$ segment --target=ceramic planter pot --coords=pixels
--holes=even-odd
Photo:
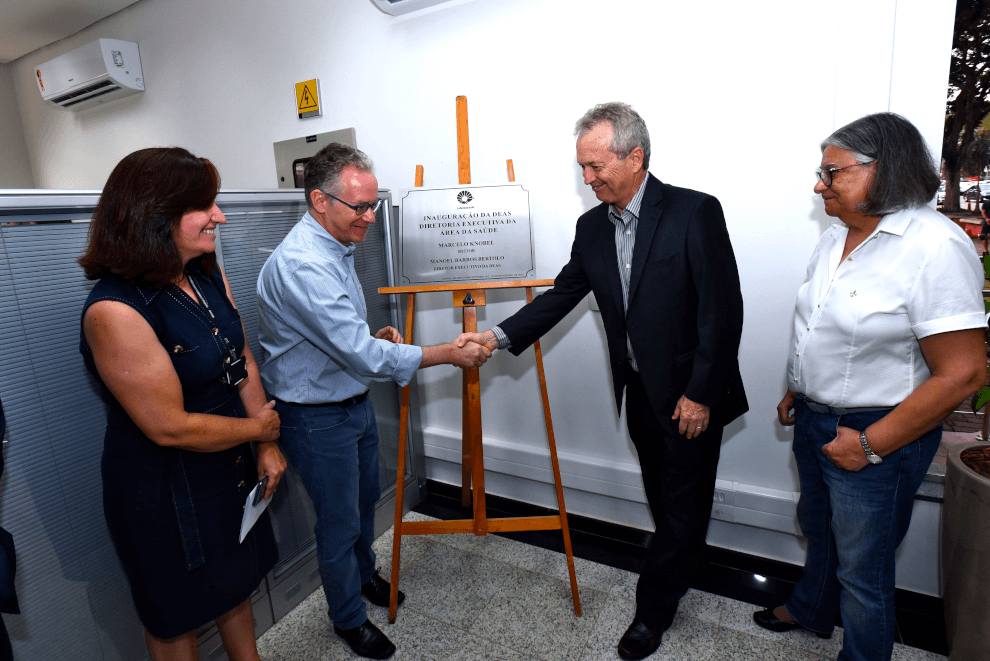
[[[990,443],[976,442],[953,446],[948,453],[945,482],[942,535],[942,555],[943,595],[946,619],[946,630],[952,661],[990,660],[990,554],[990,480],[965,464],[961,456],[968,449],[980,449],[990,457]]]

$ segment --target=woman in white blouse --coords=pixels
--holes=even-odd
[[[788,390],[776,409],[781,425],[795,425],[793,448],[801,484],[798,518],[809,548],[803,576],[786,604],[754,613],[756,624],[776,632],[805,627],[824,638],[830,638],[837,610],[841,613],[845,636],[839,660],[874,661],[890,659],[894,640],[894,553],[908,529],[915,495],[939,446],[942,420],[982,385],[986,372],[982,268],[971,241],[957,226],[927,205],[941,183],[931,155],[918,130],[904,118],[890,112],[861,117],[821,142],[822,158],[814,191],[822,196],[826,213],[843,221],[826,230],[814,251],[796,301],[794,334],[787,372]]]

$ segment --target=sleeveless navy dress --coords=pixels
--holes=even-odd
[[[158,446],[141,432],[100,379],[89,347],[83,335],[80,348],[87,368],[100,383],[108,410],[102,465],[104,510],[108,528],[127,578],[138,614],[147,631],[159,638],[170,638],[190,631],[226,613],[249,597],[277,561],[277,550],[267,510],[241,544],[238,540],[243,507],[248,494],[258,481],[256,463],[248,443],[219,452],[205,453]],[[212,277],[190,271],[217,320],[212,320],[206,310],[177,286],[145,287],[113,277],[101,279],[90,293],[82,313],[96,301],[113,300],[130,305],[148,321],[171,358],[182,386],[185,411],[235,417],[247,416],[236,388],[222,383],[225,337],[239,356],[245,344],[239,315],[226,296],[222,277],[218,268]]]

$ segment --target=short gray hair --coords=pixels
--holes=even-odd
[[[353,167],[363,172],[373,173],[373,163],[369,157],[361,151],[351,146],[340,143],[330,143],[318,151],[316,155],[306,162],[304,172],[304,180],[306,199],[308,205],[312,206],[311,195],[312,190],[320,190],[336,195],[341,194],[340,179],[342,171],[347,167]]]
[[[620,159],[625,159],[637,146],[643,149],[643,168],[648,171],[651,151],[649,132],[643,119],[630,105],[620,102],[611,102],[597,105],[585,113],[575,125],[575,135],[579,138],[602,122],[609,122],[613,130],[613,137],[609,148]]]
[[[883,216],[908,208],[925,205],[935,196],[940,184],[940,179],[934,158],[918,129],[907,119],[895,113],[883,112],[862,117],[837,130],[820,143],[822,152],[829,145],[849,151],[858,162],[867,163],[875,162],[873,179],[865,201],[857,205],[860,211],[869,215]]]

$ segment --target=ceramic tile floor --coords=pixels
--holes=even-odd
[[[583,616],[574,615],[564,555],[494,535],[405,536],[402,545],[400,588],[408,595],[393,625],[387,624],[387,609],[368,605],[368,615],[397,645],[394,661],[600,661],[618,659],[615,645],[634,615],[635,574],[585,560],[575,559]],[[770,633],[752,623],[754,605],[691,589],[682,601],[673,626],[665,633],[661,647],[650,659],[660,660],[753,661],[823,661],[835,659],[841,646],[842,630],[837,629],[831,640],[821,640],[808,632]],[[257,643],[263,661],[334,661],[359,658],[332,632],[321,588],[265,633]],[[935,661],[946,657],[902,645],[895,645],[893,661]],[[388,576],[391,565],[392,533],[390,529],[374,545],[383,576]],[[432,520],[421,514],[409,513],[404,520]]]

